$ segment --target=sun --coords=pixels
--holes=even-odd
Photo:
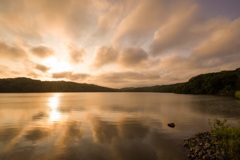
[[[47,59],[44,62],[44,64],[50,68],[48,72],[50,73],[54,73],[63,72],[70,71],[72,69],[71,64],[66,61],[62,60],[58,60],[57,58],[52,57]]]

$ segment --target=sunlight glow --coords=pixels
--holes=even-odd
[[[57,108],[59,104],[59,95],[54,95],[54,96],[49,98],[48,101],[48,106],[53,110],[57,109]]]
[[[57,110],[51,110],[49,116],[49,121],[51,122],[60,121],[61,119],[61,115],[59,111]]]
[[[51,73],[55,73],[60,72],[70,71],[72,69],[71,64],[65,61],[61,61],[53,57],[49,57],[51,58],[46,59],[44,63],[44,64],[50,68],[51,69],[47,72]]]
[[[49,114],[49,120],[50,122],[59,121],[61,120],[61,115],[59,111],[58,111],[60,96],[59,94],[56,94],[54,95],[48,99],[48,106],[49,106],[51,110]]]

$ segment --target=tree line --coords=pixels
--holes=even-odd
[[[193,94],[202,94],[219,95],[234,96],[235,92],[236,91],[240,90],[240,68],[237,68],[239,69],[228,71],[224,71],[212,73],[201,74],[197,76],[193,77],[188,81],[183,83],[179,83],[167,85],[160,85],[148,87],[132,88],[124,91],[135,92],[163,92],[172,93]]]
[[[20,78],[14,78],[0,79],[0,92],[5,93],[12,93],[17,92],[21,93],[28,92],[112,92],[117,90],[115,89],[109,88],[96,85],[92,84],[79,83],[62,81],[45,81],[35,80],[27,78],[22,77]]]
[[[224,71],[212,73],[201,74],[197,76],[193,77],[188,81],[183,83],[179,83],[166,85],[160,85],[147,87],[129,88],[116,89],[104,87],[92,84],[79,83],[62,81],[45,81],[35,80],[23,77],[19,78],[14,78],[0,79],[0,92],[5,93],[9,93],[20,92],[18,93],[27,92],[157,92],[191,94],[204,94],[219,95],[234,96],[235,91],[240,91],[240,67],[239,69],[228,71]]]

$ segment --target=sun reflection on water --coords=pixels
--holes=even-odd
[[[59,111],[58,110],[60,98],[60,95],[58,94],[54,94],[53,96],[48,99],[48,105],[50,109],[49,117],[49,121],[51,122],[60,121],[61,119],[61,115]]]
[[[59,104],[59,99],[60,95],[58,94],[56,94],[54,95],[48,99],[48,106],[53,110],[58,108]]]
[[[52,122],[61,120],[61,115],[59,111],[55,110],[51,110],[49,116],[49,121]]]

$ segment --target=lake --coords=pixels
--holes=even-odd
[[[60,160],[138,160],[187,160],[187,150],[183,147],[184,139],[189,138],[198,132],[208,131],[210,128],[208,124],[209,119],[220,118],[228,118],[229,123],[236,125],[240,119],[240,101],[228,97],[188,95],[157,93],[28,93],[24,94],[0,94],[0,160]],[[168,127],[167,124],[173,122],[177,125],[175,128]]]

